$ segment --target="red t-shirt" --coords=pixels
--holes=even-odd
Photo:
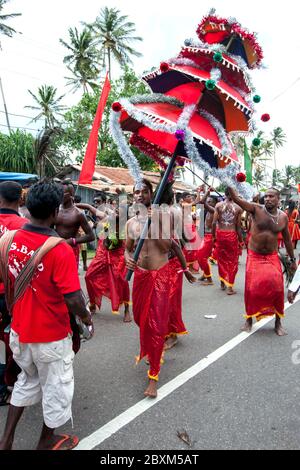
[[[28,219],[22,217],[18,215],[18,213],[12,210],[5,209],[1,209],[0,212],[0,239],[7,231],[20,229],[24,225],[29,222]],[[0,295],[5,293],[4,292],[4,285],[1,281],[0,284]]]
[[[20,336],[20,342],[27,343],[45,343],[64,339],[71,331],[70,322],[68,310],[63,296],[80,290],[80,284],[75,257],[71,247],[66,243],[62,242],[44,256],[29,286],[22,297],[15,305],[12,312],[12,329]],[[9,253],[9,274],[13,286],[15,278],[34,251],[44,243],[51,233],[39,233],[31,231],[33,226],[29,225],[20,230],[16,234]]]

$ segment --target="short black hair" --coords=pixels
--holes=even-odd
[[[166,186],[161,197],[160,204],[164,204],[171,205],[174,200],[173,182],[168,182],[166,185]]]
[[[192,194],[188,192],[184,192],[181,194],[181,198],[184,199],[187,197],[192,197]]]
[[[79,204],[80,203],[82,199],[80,195],[76,195],[75,194],[74,199],[75,204]]]
[[[273,187],[271,187],[267,189],[267,191],[271,191],[270,190],[275,192],[278,198],[280,198],[280,191],[277,189]]]
[[[20,200],[22,193],[22,187],[19,183],[12,181],[6,181],[1,183],[0,184],[0,196],[5,202],[12,203],[18,202]]]
[[[37,219],[45,220],[49,217],[55,213],[56,209],[58,209],[63,200],[63,188],[60,184],[49,182],[42,181],[32,186],[28,192],[26,204],[29,211],[32,216]]]

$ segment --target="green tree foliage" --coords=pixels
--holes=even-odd
[[[56,116],[63,116],[62,112],[66,109],[63,105],[59,104],[64,95],[57,97],[57,90],[54,86],[44,85],[39,87],[36,96],[32,91],[28,90],[36,104],[36,106],[26,106],[26,108],[33,110],[38,111],[37,116],[30,122],[35,122],[41,119],[45,119],[45,128],[52,128],[56,127],[59,122]]]
[[[36,166],[34,159],[34,137],[30,134],[18,129],[19,130],[13,131],[9,134],[0,133],[0,171],[28,173],[35,173]]]
[[[46,128],[41,131],[35,139],[30,133],[19,130],[13,131],[8,135],[0,133],[0,170],[7,172],[34,173],[43,176],[52,176],[60,170],[66,163],[66,156],[58,150],[58,130]]]
[[[86,28],[81,32],[78,32],[77,28],[69,28],[68,32],[69,34],[69,43],[60,38],[60,42],[68,51],[68,55],[64,57],[64,64],[66,64],[68,69],[71,73],[73,77],[66,77],[68,81],[67,85],[72,86],[72,91],[76,91],[80,88],[82,88],[84,93],[88,93],[90,89],[95,90],[97,86],[96,80],[99,75],[100,65],[100,59],[101,55],[95,45],[95,40],[92,35],[91,31]]]
[[[121,77],[111,83],[112,87],[104,114],[99,135],[99,146],[97,158],[97,164],[102,165],[116,167],[126,167],[119,155],[118,150],[111,137],[109,131],[109,117],[112,103],[123,97],[130,97],[137,94],[145,94],[149,93],[146,87],[135,74],[133,70],[126,67]],[[70,156],[76,153],[78,162],[83,160],[91,128],[96,112],[99,100],[100,90],[94,94],[85,94],[78,104],[70,109],[65,115],[64,134],[62,142]],[[137,150],[132,149],[137,156],[143,170],[150,170],[155,166],[152,160]]]
[[[4,9],[4,5],[10,0],[0,0],[0,34],[6,35],[7,36],[12,37],[16,32],[13,28],[4,23],[8,20],[21,15],[21,13],[2,14],[2,10]],[[1,48],[1,41],[0,43],[0,50]]]
[[[103,68],[108,70],[110,79],[111,79],[111,67],[112,59],[115,59],[117,63],[123,67],[132,64],[131,56],[140,57],[141,53],[137,52],[132,46],[132,43],[139,41],[143,41],[141,37],[133,36],[136,30],[134,23],[128,21],[126,15],[121,15],[119,9],[105,7],[101,9],[100,14],[93,23],[84,25],[89,28],[98,45],[99,51],[102,55],[103,61]]]

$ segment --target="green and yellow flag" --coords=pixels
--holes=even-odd
[[[244,139],[244,166],[246,174],[246,181],[252,185],[252,162],[249,153],[246,141],[246,139]]]

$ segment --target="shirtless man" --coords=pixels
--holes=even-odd
[[[225,291],[228,287],[227,293],[229,296],[237,293],[233,290],[236,275],[238,270],[239,248],[239,242],[242,243],[241,218],[242,210],[238,205],[234,203],[227,188],[225,192],[226,199],[216,205],[212,226],[212,232],[213,242],[217,245],[219,277],[221,282],[221,289]]]
[[[138,361],[145,357],[149,359],[150,369],[148,373],[149,384],[144,393],[145,396],[153,398],[157,397],[157,384],[165,340],[168,330],[169,312],[168,307],[170,288],[170,269],[168,259],[168,253],[172,249],[179,258],[185,275],[190,282],[194,282],[193,276],[188,272],[185,260],[181,250],[175,241],[164,237],[160,214],[156,223],[156,217],[151,213],[152,185],[147,180],[143,180],[142,190],[135,189],[134,196],[137,202],[146,206],[138,214],[127,222],[126,229],[127,234],[125,256],[127,268],[135,271],[132,295],[134,319],[140,329],[140,354]],[[133,255],[136,243],[148,218],[148,213],[152,218],[152,226],[149,230],[148,237],[145,241],[137,264],[133,259]],[[158,232],[158,237],[155,237],[154,232]]]
[[[252,202],[248,202],[239,197],[235,190],[230,187],[229,192],[233,200],[242,208],[252,215],[251,236],[249,242],[246,271],[245,294],[246,322],[243,329],[245,331],[250,332],[252,327],[253,317],[258,320],[267,316],[271,316],[275,315],[275,331],[278,336],[282,336],[286,334],[283,329],[281,323],[281,319],[284,315],[284,288],[282,271],[280,261],[278,255],[278,234],[281,233],[292,265],[292,269],[297,270],[292,243],[288,228],[288,219],[285,213],[278,209],[280,198],[280,192],[273,188],[269,189],[265,194],[265,202],[263,206]]]
[[[74,186],[70,182],[63,184],[64,190],[64,196],[63,203],[60,208],[56,224],[56,231],[60,237],[65,239],[68,244],[72,247],[76,258],[77,264],[79,267],[79,245],[83,243],[94,241],[95,237],[92,229],[89,224],[87,219],[82,211],[77,208],[74,203],[74,194],[75,196]],[[78,236],[79,227],[81,227],[85,234],[86,235]]]

